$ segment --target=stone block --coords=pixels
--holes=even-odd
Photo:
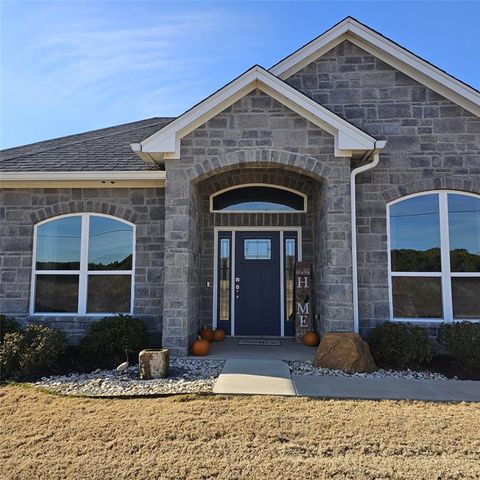
[[[139,354],[139,368],[140,378],[146,380],[167,377],[169,368],[169,349],[147,349],[141,351]]]

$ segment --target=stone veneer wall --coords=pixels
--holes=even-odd
[[[380,140],[388,140],[387,146],[381,154],[379,165],[373,170],[361,175],[358,180],[357,195],[360,325],[364,334],[376,323],[389,318],[386,221],[386,203],[407,194],[434,189],[452,189],[480,193],[480,119],[349,42],[345,41],[320,58],[289,78],[287,82]]]
[[[87,212],[108,214],[130,221],[136,225],[136,262],[134,314],[147,321],[152,334],[152,342],[156,341],[162,326],[163,300],[164,222],[165,211],[164,207],[165,197],[163,188],[106,188],[102,189],[86,188],[59,188],[37,189],[0,189],[0,313],[11,315],[20,320],[46,324],[53,327],[64,329],[74,344],[90,323],[99,317],[34,316],[29,318],[29,312],[34,225],[43,220],[67,213]]]
[[[329,251],[327,258],[329,264],[324,266],[321,279],[326,293],[335,295],[335,301],[327,302],[319,320],[326,330],[349,330],[353,329],[351,283],[350,225],[350,198],[349,193],[350,159],[333,157],[333,137],[260,91],[253,91],[181,140],[181,159],[166,161],[166,237],[164,316],[163,344],[173,349],[174,354],[187,354],[189,344],[201,325],[201,297],[202,291],[199,249],[199,233],[203,225],[198,209],[201,204],[201,189],[203,181],[215,175],[247,168],[263,169],[270,168],[280,169],[305,175],[322,184],[325,191],[323,209],[324,222],[322,246]]]

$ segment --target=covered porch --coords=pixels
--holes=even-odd
[[[204,359],[211,360],[246,359],[265,360],[274,360],[297,361],[313,360],[315,354],[316,348],[307,346],[296,342],[295,338],[283,337],[260,338],[258,337],[226,337],[224,341],[220,342],[212,342],[210,345],[210,352]]]

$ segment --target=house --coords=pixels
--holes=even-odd
[[[177,354],[186,354],[191,341],[204,323],[224,329],[228,335],[287,336],[295,335],[295,262],[306,262],[313,270],[313,302],[311,318],[317,331],[358,331],[365,335],[374,324],[387,320],[410,321],[434,330],[441,322],[480,319],[480,93],[350,16],[269,69],[256,65],[177,118],[159,117],[1,151],[0,180],[1,261],[0,312],[64,329],[74,342],[97,317],[115,313],[132,313],[148,322],[152,335]]]

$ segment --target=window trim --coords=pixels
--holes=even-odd
[[[77,212],[50,217],[34,225],[33,240],[31,284],[29,315],[41,317],[100,317],[116,315],[120,313],[133,315],[134,308],[135,276],[136,256],[136,225],[128,221],[118,217],[106,214],[93,212]],[[88,250],[89,228],[89,220],[90,216],[94,216],[103,217],[118,221],[132,227],[132,266],[131,270],[88,270]],[[76,270],[36,270],[37,240],[38,227],[44,224],[67,217],[74,217],[76,216],[81,217],[80,269]],[[87,313],[87,287],[89,275],[130,275],[131,279],[130,310],[127,312],[105,312]],[[78,296],[78,305],[76,313],[53,312],[35,312],[36,276],[45,274],[54,275],[78,275],[79,279]]]
[[[480,277],[480,272],[451,272],[450,257],[450,251],[448,215],[448,195],[451,194],[468,196],[480,199],[480,195],[475,193],[456,190],[429,190],[406,195],[387,203],[386,211],[388,274],[389,316],[391,321],[417,323],[415,322],[427,323],[452,323],[465,321],[474,322],[480,322],[480,318],[476,319],[470,319],[454,318],[453,313],[453,302],[451,284],[451,278],[462,277],[468,277],[472,278]],[[441,272],[392,272],[391,263],[391,243],[390,220],[390,207],[405,200],[416,197],[427,195],[438,195],[439,209],[439,220],[441,259]],[[443,318],[427,318],[393,317],[393,296],[392,277],[399,277],[403,276],[414,277],[437,277],[441,278],[442,297],[442,306]]]
[[[225,188],[210,195],[209,202],[209,209],[210,213],[231,214],[254,213],[268,214],[287,213],[292,214],[307,213],[307,195],[297,190],[287,187],[279,185],[266,183],[246,183]],[[297,195],[303,198],[303,210],[285,210],[281,209],[277,210],[230,210],[215,210],[213,207],[214,198],[222,194],[232,190],[240,189],[247,187],[265,187],[275,189],[288,191]]]

